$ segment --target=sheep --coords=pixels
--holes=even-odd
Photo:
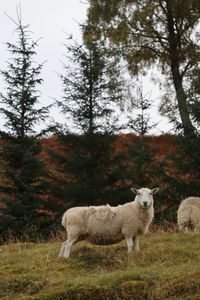
[[[143,188],[139,189],[131,188],[131,191],[136,194],[134,201],[114,207],[109,205],[101,206],[77,207],[70,208],[63,214],[62,221],[62,225],[66,228],[68,239],[62,243],[59,256],[60,257],[68,258],[70,254],[70,250],[73,244],[81,240],[86,240],[94,244],[101,245],[106,245],[113,244],[125,239],[128,251],[128,253],[132,252],[132,247],[136,251],[140,251],[138,236],[147,233],[150,224],[154,216],[153,201],[153,194],[158,192],[159,188],[155,188],[151,190],[147,188]]]
[[[188,197],[182,201],[180,205],[177,213],[178,225],[180,231],[188,232],[190,228],[190,230],[194,230],[195,232],[200,231],[200,197]]]

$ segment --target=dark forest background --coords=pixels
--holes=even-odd
[[[42,97],[39,88],[43,81],[40,76],[43,65],[36,62],[38,41],[32,41],[29,26],[23,25],[20,14],[14,22],[18,39],[15,44],[6,43],[10,56],[6,70],[2,70],[1,74],[6,84],[6,90],[0,93],[0,112],[5,122],[0,131],[0,226],[1,242],[10,238],[19,239],[28,238],[33,240],[39,236],[45,239],[60,227],[61,216],[65,210],[73,206],[109,204],[116,205],[132,201],[131,187],[159,187],[160,191],[155,200],[155,222],[159,224],[176,222],[176,212],[181,200],[188,196],[199,196],[200,160],[199,156],[200,140],[199,136],[200,112],[200,55],[199,32],[200,6],[199,1],[183,1],[179,0],[149,1],[90,0],[86,23],[79,26],[83,37],[83,44],[75,42],[70,36],[66,36],[64,52],[63,73],[59,75],[63,88],[63,99],[55,99],[54,105],[42,106]],[[156,136],[150,135],[151,130],[159,126],[149,112],[154,103],[149,94],[144,94],[142,84],[138,78],[145,75],[151,66],[166,79],[162,84],[162,95],[160,99],[159,110],[162,115],[167,116],[173,127],[173,132]],[[66,118],[66,125],[49,121],[51,107],[55,105]]]

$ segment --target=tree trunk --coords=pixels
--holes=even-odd
[[[175,29],[175,22],[174,20],[172,8],[170,4],[170,0],[166,0],[166,7],[168,32],[169,48],[169,55],[171,71],[175,90],[178,104],[179,111],[182,124],[184,131],[184,135],[187,136],[193,134],[194,134],[194,128],[190,119],[189,113],[187,105],[187,97],[183,87],[182,77],[180,73],[180,66],[179,57],[178,52],[179,54],[180,49],[178,49],[178,34]]]
[[[89,134],[92,136],[94,133],[94,123],[93,106],[93,82],[92,65],[92,51],[90,51],[90,70],[89,87],[89,91],[90,89],[89,94]]]
[[[182,79],[179,73],[179,72],[176,71],[176,69],[174,70],[172,65],[171,64],[171,69],[172,73],[174,86],[175,88],[178,105],[180,115],[184,131],[184,135],[187,136],[191,134],[194,134],[194,128],[191,122],[187,106],[186,97],[186,96],[185,92],[183,88]]]

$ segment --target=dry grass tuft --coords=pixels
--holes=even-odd
[[[47,243],[17,243],[6,245],[0,247],[0,299],[5,300],[59,300],[67,299],[82,300],[86,299],[93,300],[114,300],[118,299],[151,300],[178,300],[182,299],[187,300],[195,300],[200,299],[200,273],[199,269],[200,263],[200,233],[162,233],[151,233],[146,236],[141,238],[141,252],[128,254],[126,247],[124,242],[110,246],[95,246],[85,242],[78,243],[73,247],[71,257],[67,260],[57,258],[61,242],[56,241]]]

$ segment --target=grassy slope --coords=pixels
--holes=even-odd
[[[128,254],[124,243],[111,246],[94,246],[84,242],[76,244],[73,249],[71,258],[67,260],[57,258],[61,242],[39,244],[25,243],[20,243],[2,246],[0,250],[0,299],[4,300],[9,299],[21,300],[26,299],[42,300],[65,299],[106,299],[110,300],[123,299],[156,299],[160,300],[169,299],[182,299],[187,300],[200,299],[200,233],[174,233],[168,234],[151,234],[141,238],[141,253],[136,253]]]

